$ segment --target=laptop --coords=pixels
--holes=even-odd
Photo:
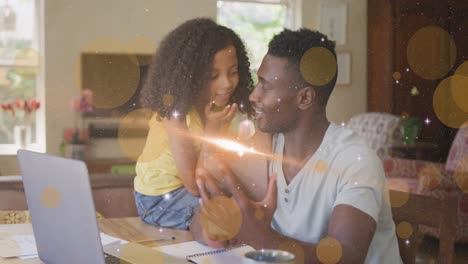
[[[87,168],[83,161],[68,159],[20,149],[17,154],[32,225],[39,257],[44,263],[56,264],[71,263],[91,263],[95,264],[114,263],[146,263],[140,260],[148,259],[146,255],[159,254],[156,258],[161,260],[152,263],[181,263],[167,255],[162,256],[156,251],[138,244],[131,243],[130,247],[123,246],[123,250],[117,249],[111,250],[112,255],[103,252],[90,185]],[[122,259],[112,256],[124,252],[126,248],[132,248],[130,254],[121,255]]]

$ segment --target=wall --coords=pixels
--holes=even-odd
[[[46,128],[47,132],[46,139],[47,153],[56,154],[60,152],[58,148],[62,138],[62,127],[73,126],[74,122],[74,116],[69,109],[69,99],[73,96],[79,94],[80,87],[76,77],[78,60],[80,52],[91,43],[99,39],[114,39],[128,44],[137,37],[145,37],[156,43],[170,30],[187,19],[202,16],[216,18],[216,0],[199,0],[195,1],[177,0],[140,0],[126,1],[104,0],[59,0],[43,0],[45,4],[45,57],[45,94]],[[16,156],[0,156],[0,171],[1,175],[18,174]],[[138,52],[154,52],[147,46],[141,45],[133,51]],[[112,47],[111,51],[126,52],[118,47]]]
[[[351,55],[351,85],[339,86],[335,87],[328,104],[327,109],[327,115],[331,121],[338,123],[345,122],[351,117],[359,113],[366,112],[367,108],[367,0],[328,0],[327,2],[347,2],[347,35],[346,44],[342,46],[337,46],[337,51],[349,51]],[[319,29],[320,21],[320,4],[327,0],[303,0],[303,26],[313,29]]]
[[[123,1],[101,0],[102,1],[84,0],[78,1],[70,0],[52,1],[45,1],[45,66],[46,107],[47,153],[57,154],[62,135],[62,127],[73,126],[74,117],[69,108],[69,98],[79,93],[79,84],[76,78],[77,72],[76,67],[80,52],[90,43],[98,39],[113,39],[129,44],[134,38],[143,36],[150,39],[157,44],[167,32],[183,21],[190,18],[200,16],[216,17],[216,0],[199,0],[195,1],[177,0],[145,0]],[[351,116],[366,111],[367,105],[367,0],[340,0],[348,3],[348,10],[347,41],[346,45],[337,47],[337,50],[346,50],[351,52],[351,86],[336,87],[330,99],[327,109],[327,114],[330,119],[337,123],[348,120]],[[318,29],[320,20],[320,0],[302,0],[303,10],[302,14],[303,26],[314,29]],[[1,175],[18,174],[16,156],[0,156],[0,171]],[[98,156],[107,153],[119,156],[118,144],[107,140],[100,143],[99,148],[94,151]],[[143,46],[138,48],[135,52],[153,52],[147,47]],[[112,47],[113,51],[123,51],[116,47]]]

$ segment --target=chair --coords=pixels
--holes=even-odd
[[[455,238],[456,242],[468,243],[468,122],[459,129],[452,144],[446,164],[417,160],[412,160],[392,158],[383,160],[385,172],[389,189],[405,191],[441,199],[445,199],[445,197],[454,196],[457,202],[457,229]],[[439,230],[429,227],[423,226],[420,231],[424,234],[439,238]]]
[[[349,120],[347,127],[355,132],[364,139],[369,146],[376,151],[378,156],[382,159],[390,157],[390,149],[392,145],[398,144],[402,143],[400,128],[401,122],[401,117],[387,113],[370,112],[356,115]]]
[[[454,259],[454,249],[457,219],[456,220],[457,211],[456,200],[454,196],[446,196],[443,200],[432,197],[411,193],[406,193],[398,191],[390,190],[390,201],[392,201],[392,211],[393,217],[397,231],[397,235],[399,244],[400,254],[404,263],[415,263],[415,257],[418,244],[419,225],[426,225],[436,228],[440,230],[439,248],[438,263],[453,263]],[[398,225],[403,222],[407,222],[411,224],[413,232],[409,237],[404,237],[398,236],[400,226]],[[395,200],[401,202],[398,204],[394,203]],[[401,203],[403,197],[405,202]]]

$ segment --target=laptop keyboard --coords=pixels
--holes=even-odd
[[[108,264],[132,264],[128,262],[119,258],[114,256],[107,253],[104,253],[105,263]]]

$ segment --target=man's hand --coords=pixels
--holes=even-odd
[[[238,205],[231,199],[225,195],[217,185],[206,169],[202,168],[197,168],[196,175],[197,179],[196,181],[198,189],[204,191],[204,196],[200,200],[200,212],[199,221],[202,228],[204,237],[212,241],[216,241],[228,246],[229,240],[231,238],[238,232],[241,215]]]
[[[220,189],[216,180],[204,169],[197,170],[197,183],[201,197],[202,205],[202,209],[201,218],[206,218],[205,222],[210,222],[215,228],[208,226],[204,230],[209,238],[214,240],[228,242],[232,245],[245,243],[253,245],[261,245],[257,238],[266,237],[271,230],[270,226],[273,215],[276,208],[276,174],[270,178],[267,194],[263,201],[257,202],[251,201],[240,186],[236,178],[228,168],[223,167],[219,170],[222,175],[218,175],[215,179],[222,179],[222,186],[232,195],[231,198],[224,196]]]

